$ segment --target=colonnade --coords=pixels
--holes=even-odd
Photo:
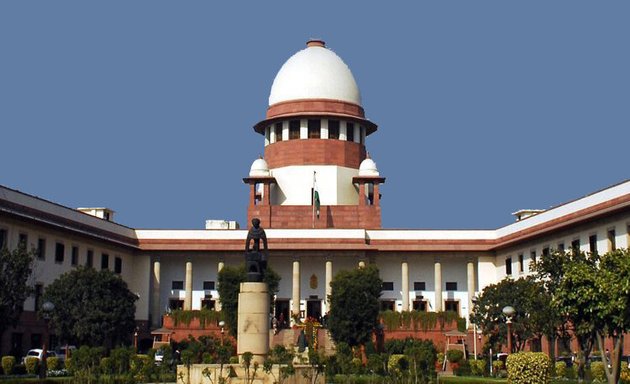
[[[161,264],[159,258],[153,262],[152,285],[152,302],[151,309],[153,326],[159,326],[161,319],[162,309],[160,300],[161,274]],[[292,264],[291,314],[300,316],[300,304],[302,299],[301,290],[301,265],[299,258],[294,258]],[[438,312],[444,310],[442,274],[442,263],[440,258],[434,258],[434,311]],[[403,258],[401,262],[401,281],[402,311],[408,311],[413,309],[411,301],[409,277],[409,262],[407,258]],[[185,292],[183,310],[192,310],[193,284],[193,264],[189,259],[185,264],[185,275],[184,288]],[[476,261],[471,258],[466,263],[468,313],[472,309],[476,283],[475,266]],[[325,258],[325,307],[327,311],[330,306],[328,298],[331,293],[331,282],[333,278],[333,262],[331,258]],[[223,260],[219,260],[217,264],[217,272],[221,271],[225,264]],[[358,261],[358,268],[363,268],[367,263],[362,259]],[[221,303],[218,299],[215,309],[221,310]]]

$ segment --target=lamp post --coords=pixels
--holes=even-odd
[[[224,329],[225,323],[222,319],[219,323],[220,328],[221,340],[221,346],[225,345],[224,344]]]
[[[51,314],[55,307],[53,303],[49,301],[42,304],[41,311],[42,317],[45,323],[45,327],[43,341],[41,362],[39,372],[39,378],[45,378],[47,373],[47,356],[48,352],[47,348],[47,344],[49,337],[49,323]]]
[[[134,349],[137,354],[138,351],[138,327],[136,327],[134,331]]]
[[[506,316],[507,334],[507,344],[508,353],[509,355],[512,351],[512,338],[511,331],[512,319],[515,313],[515,309],[513,307],[509,306],[505,306],[502,310],[503,314]]]

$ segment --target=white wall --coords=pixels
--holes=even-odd
[[[358,190],[351,181],[352,177],[359,175],[357,169],[335,166],[325,166],[306,165],[302,166],[290,166],[273,169],[271,172],[278,184],[272,185],[271,198],[271,203],[278,205],[310,205],[312,200],[311,193],[314,171],[317,172],[317,187],[322,205],[353,205],[358,204]]]

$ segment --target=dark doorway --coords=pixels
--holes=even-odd
[[[393,300],[381,300],[380,303],[381,311],[394,311],[395,309],[395,301]]]
[[[279,328],[289,328],[289,320],[290,318],[289,313],[290,309],[289,304],[289,300],[285,299],[275,299],[275,317],[277,321]]]
[[[322,308],[321,300],[317,299],[317,300],[310,299],[312,300],[307,300],[307,318],[309,317],[317,320],[320,321],[321,317],[321,306]]]

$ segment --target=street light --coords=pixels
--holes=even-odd
[[[222,320],[221,320],[218,325],[219,325],[221,329],[220,328],[221,338],[221,346],[225,345],[224,344],[224,330],[225,322]]]
[[[48,329],[49,325],[49,321],[51,317],[52,312],[55,307],[53,303],[49,301],[42,304],[41,311],[42,317],[45,323],[45,328],[43,344],[42,349],[42,355],[39,373],[40,378],[45,378],[47,373],[47,341],[49,338],[49,331]]]
[[[137,354],[138,351],[138,327],[136,327],[134,331],[134,349]]]
[[[507,342],[508,353],[509,355],[512,351],[512,342],[511,331],[512,319],[516,311],[515,310],[512,306],[505,306],[502,310],[503,314],[506,316],[507,334]]]

